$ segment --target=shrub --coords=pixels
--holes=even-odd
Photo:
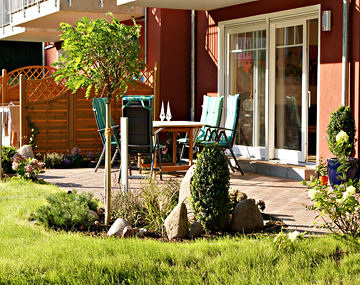
[[[165,233],[165,228],[164,223],[166,218],[178,203],[179,191],[179,183],[173,180],[167,181],[160,186],[158,186],[151,178],[144,183],[143,183],[138,191],[125,194],[120,190],[116,191],[112,197],[111,212],[111,219],[123,218],[124,219],[134,226],[142,227],[146,227],[151,230],[154,230],[163,234]]]
[[[12,159],[16,152],[16,148],[12,146],[2,146],[2,167],[5,174],[11,174],[15,173],[12,168]]]
[[[47,200],[48,204],[42,206],[36,210],[34,217],[38,222],[44,225],[48,228],[67,230],[85,230],[90,227],[94,220],[93,216],[88,214],[89,209],[95,211],[97,210],[98,200],[93,198],[93,194],[83,192],[77,195],[76,190],[72,192],[61,192],[47,196]]]
[[[191,185],[191,201],[195,216],[197,221],[202,224],[206,231],[212,231],[219,230],[228,218],[230,204],[228,191],[229,187],[230,176],[227,161],[218,144],[207,145],[198,156],[193,178]]]
[[[12,161],[13,159],[12,168],[16,171],[15,173],[18,177],[24,179],[31,180],[35,182],[38,181],[38,174],[46,172],[42,170],[42,169],[45,164],[46,163],[40,162],[35,158],[31,158],[25,159],[21,154],[17,153],[13,156]]]
[[[319,213],[314,219],[322,218],[323,221],[322,226],[335,233],[347,234],[355,236],[360,234],[360,203],[359,184],[350,179],[342,184],[334,186],[334,190],[330,185],[321,185],[320,180],[316,178],[312,181],[308,182],[304,181],[303,184],[308,186],[308,194],[313,203],[312,205],[305,207],[318,213]]]
[[[354,149],[356,128],[354,120],[352,116],[350,107],[346,106],[342,106],[332,113],[331,112],[330,120],[329,124],[326,130],[327,136],[326,137],[329,149],[334,155],[338,157],[340,155],[339,151],[338,143],[336,138],[338,134],[342,131],[346,133],[348,137],[347,142],[341,150],[342,154],[347,155],[345,156],[350,156]]]

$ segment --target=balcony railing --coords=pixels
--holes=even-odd
[[[10,24],[10,15],[42,2],[49,1],[47,0],[0,0],[0,21],[1,28]]]

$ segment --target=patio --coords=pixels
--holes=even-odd
[[[230,187],[246,193],[248,197],[265,200],[266,206],[265,212],[284,221],[288,226],[288,230],[293,231],[293,230],[304,231],[317,234],[327,232],[322,229],[313,229],[313,222],[315,215],[312,211],[308,211],[303,204],[309,204],[309,199],[306,191],[306,187],[301,184],[301,181],[246,172],[243,177],[239,172],[234,173],[230,172]],[[100,168],[95,174],[93,168],[79,168],[77,169],[49,169],[43,174],[38,176],[48,182],[56,185],[63,189],[70,190],[74,189],[80,192],[84,191],[93,193],[96,198],[102,199],[104,188],[104,168]],[[112,191],[119,190],[119,185],[117,182],[118,167],[112,167]],[[129,190],[138,189],[143,180],[139,178],[137,179],[129,179]],[[163,181],[170,179],[175,179],[181,182],[183,175],[174,175],[164,174]],[[156,180],[161,183],[158,175]]]

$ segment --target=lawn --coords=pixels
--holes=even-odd
[[[0,284],[360,284],[360,240],[333,236],[307,238],[291,243],[286,247],[279,248],[274,241],[274,236],[266,235],[253,237],[247,236],[225,237],[214,240],[202,239],[180,243],[176,242],[160,242],[155,240],[107,238],[91,237],[78,233],[57,232],[29,224],[28,218],[35,209],[46,202],[46,195],[61,190],[51,185],[43,185],[16,179],[5,183],[0,183]]]

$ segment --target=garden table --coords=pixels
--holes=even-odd
[[[162,128],[161,132],[172,132],[173,136],[173,161],[170,165],[166,165],[162,166],[162,172],[184,171],[188,170],[193,163],[193,148],[195,145],[196,139],[199,132],[199,128],[200,128],[206,124],[200,122],[186,121],[153,121],[153,126],[154,130],[159,129],[157,128]],[[189,165],[177,165],[176,163],[177,145],[176,140],[177,142],[177,133],[184,132],[188,133],[189,141],[193,143],[189,148]]]

